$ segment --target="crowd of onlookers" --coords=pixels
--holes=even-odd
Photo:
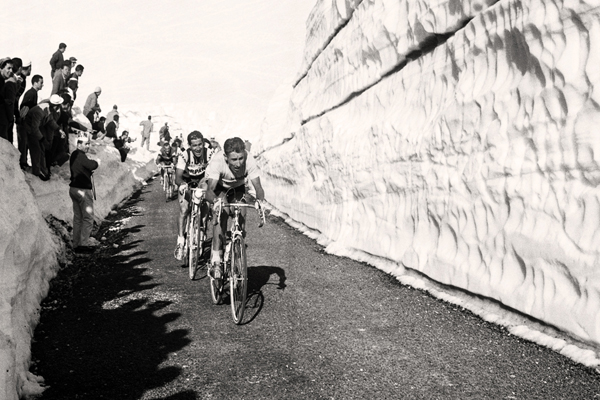
[[[50,59],[52,89],[49,99],[38,99],[38,92],[43,88],[45,83],[43,74],[32,74],[32,62],[16,57],[0,58],[0,138],[7,140],[14,145],[15,131],[20,155],[20,165],[23,170],[30,172],[44,181],[50,179],[52,166],[60,166],[68,160],[70,153],[68,135],[84,132],[99,138],[107,137],[112,138],[121,155],[122,162],[126,158],[128,149],[126,143],[131,142],[125,130],[121,136],[117,136],[119,115],[116,104],[106,117],[100,117],[101,110],[98,99],[102,91],[98,86],[87,98],[82,112],[90,122],[92,128],[73,120],[72,108],[78,92],[79,80],[84,71],[83,65],[77,63],[77,58],[73,57],[65,59],[64,54],[67,44],[61,43]],[[31,75],[30,86],[27,91],[27,80]]]

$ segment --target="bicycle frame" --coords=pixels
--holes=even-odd
[[[195,272],[198,265],[199,259],[202,253],[202,244],[206,238],[206,228],[203,223],[201,206],[204,199],[205,190],[201,188],[189,188],[190,192],[189,212],[187,217],[186,230],[186,243],[187,247],[186,252],[187,256],[186,262],[188,265],[189,275],[190,279],[194,279]]]

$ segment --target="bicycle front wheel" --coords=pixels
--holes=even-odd
[[[166,201],[168,202],[172,196],[173,193],[172,192],[173,189],[172,180],[171,174],[167,173],[165,179],[165,185]]]
[[[199,250],[201,245],[199,242],[199,238],[200,216],[195,214],[193,209],[189,216],[188,241],[188,262],[189,278],[193,281],[199,258]]]
[[[244,313],[247,294],[247,264],[244,238],[240,236],[233,240],[231,252],[231,265],[230,284],[230,293],[232,316],[235,323],[239,325],[242,321]]]

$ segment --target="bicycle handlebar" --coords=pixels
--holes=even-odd
[[[218,211],[216,217],[213,222],[215,225],[219,223],[220,217],[223,207],[255,208],[259,215],[259,227],[261,227],[265,224],[266,220],[265,214],[262,207],[259,202],[257,207],[253,205],[245,203],[230,203],[220,202],[220,206]]]

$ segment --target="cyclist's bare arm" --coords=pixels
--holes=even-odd
[[[218,180],[208,178],[207,183],[207,190],[205,196],[206,201],[211,204],[213,204],[216,198],[215,192],[214,192],[217,186],[218,182]]]
[[[256,192],[256,196],[257,200],[263,201],[265,197],[264,196],[264,189],[263,189],[260,181],[260,177],[256,177],[256,178],[251,180],[252,185],[253,185]]]
[[[177,186],[180,186],[183,182],[183,174],[184,170],[177,168],[175,172],[175,182]]]

